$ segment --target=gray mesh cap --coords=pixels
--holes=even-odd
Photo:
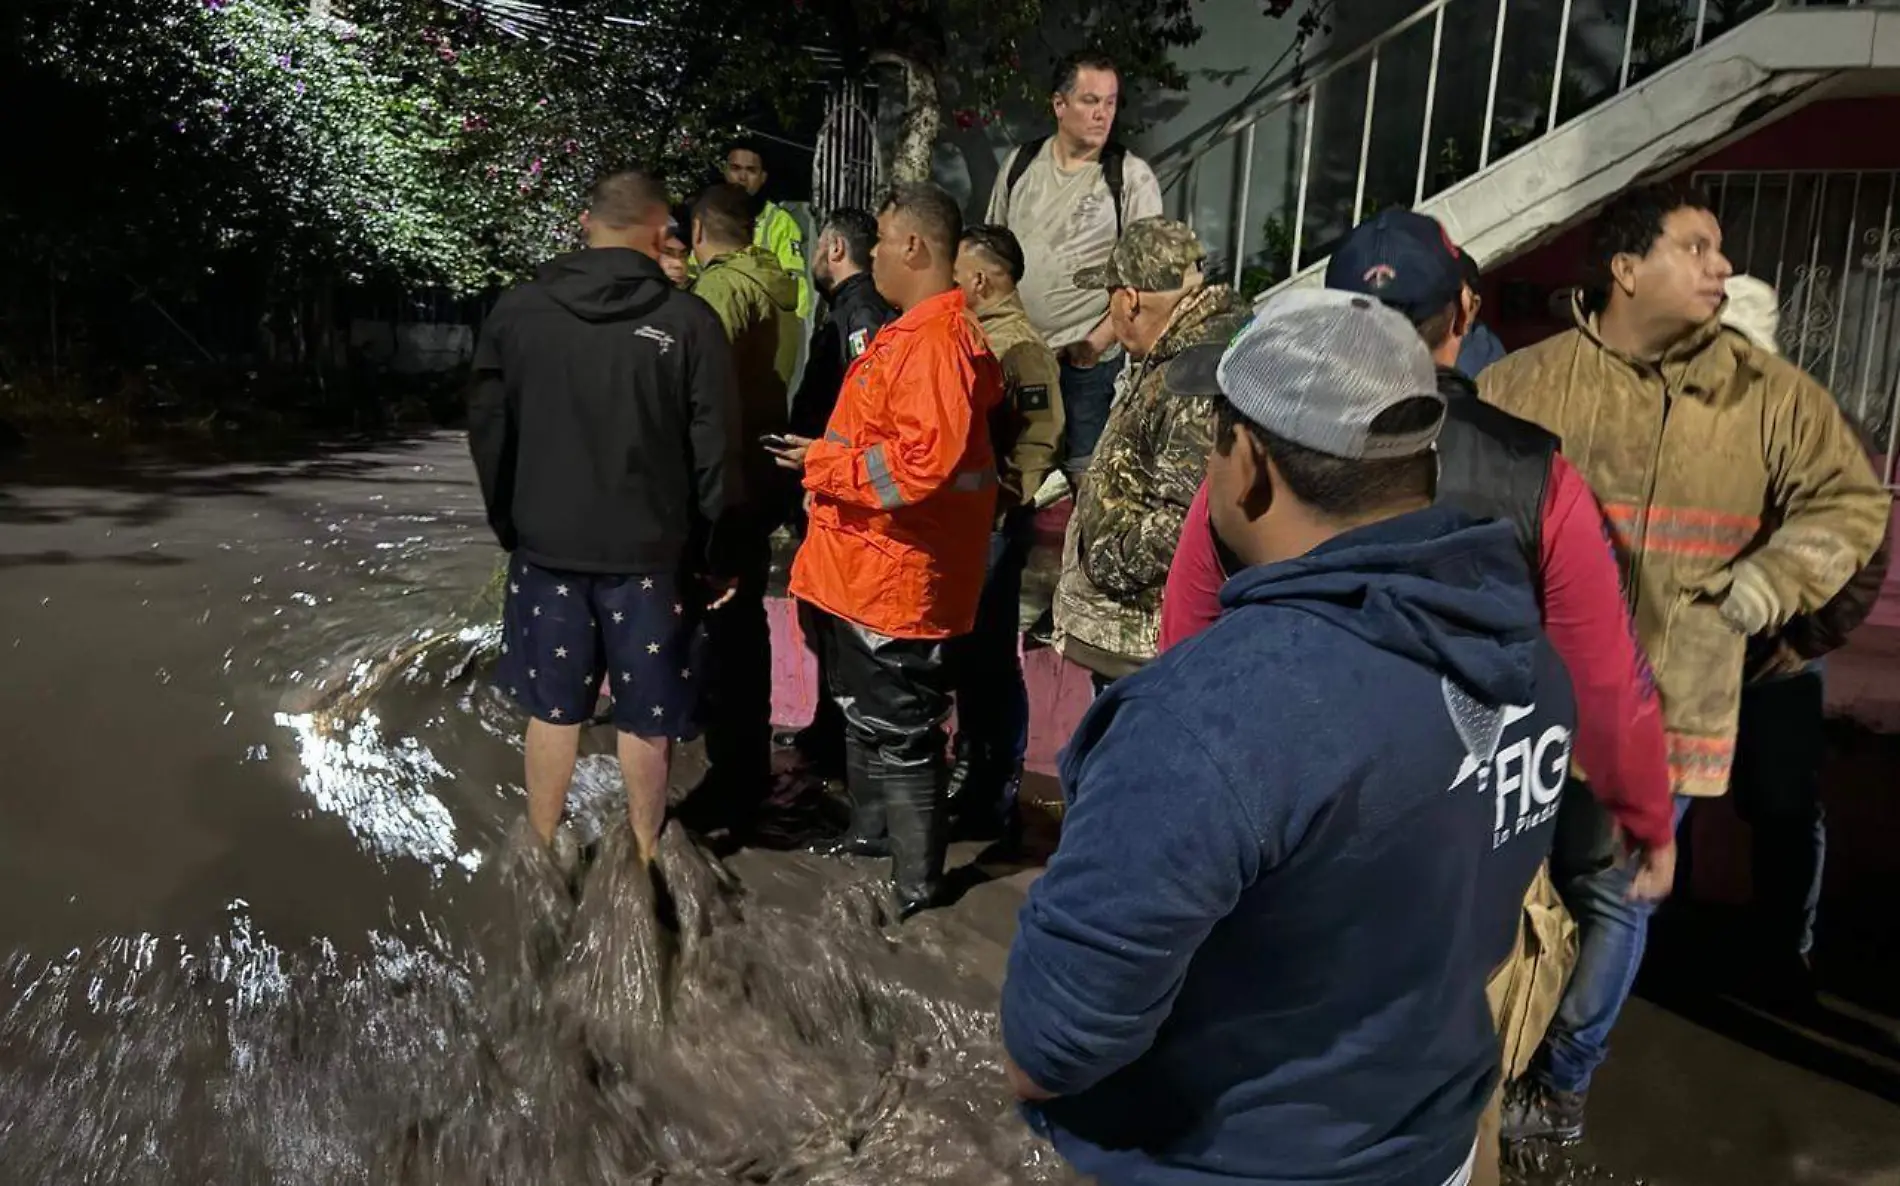
[[[1433,359],[1410,320],[1368,296],[1332,289],[1299,287],[1271,297],[1224,350],[1212,345],[1191,349],[1170,365],[1167,380],[1173,394],[1195,396],[1224,395],[1247,419],[1281,438],[1331,456],[1356,460],[1380,460],[1412,456],[1432,448],[1442,425],[1444,398],[1438,393]],[[1373,434],[1372,421],[1391,408],[1420,397],[1436,401],[1441,414],[1426,428],[1402,434]]]

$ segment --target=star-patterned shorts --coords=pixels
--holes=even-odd
[[[499,685],[535,718],[557,724],[582,724],[592,717],[604,675],[610,680],[614,723],[620,730],[644,737],[688,738],[697,735],[703,640],[698,604],[691,604],[672,574],[611,575],[552,571],[513,558],[505,602],[503,650],[496,679]]]

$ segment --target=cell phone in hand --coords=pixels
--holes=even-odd
[[[783,450],[791,448],[791,443],[784,435],[768,433],[759,437],[760,443],[769,450]]]

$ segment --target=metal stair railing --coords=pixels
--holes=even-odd
[[[1309,196],[1314,177],[1313,145],[1317,109],[1324,89],[1343,84],[1343,73],[1365,62],[1367,68],[1351,223],[1358,223],[1366,212],[1368,172],[1373,156],[1381,61],[1397,39],[1429,21],[1432,43],[1417,127],[1417,163],[1410,196],[1414,207],[1451,183],[1432,187],[1433,122],[1446,37],[1447,13],[1452,9],[1482,11],[1491,22],[1490,57],[1475,173],[1490,168],[1500,127],[1498,100],[1512,0],[1430,0],[1378,35],[1348,51],[1290,71],[1269,86],[1267,95],[1218,117],[1151,159],[1172,212],[1194,223],[1201,170],[1212,152],[1230,145],[1237,150],[1239,176],[1228,212],[1226,253],[1212,252],[1227,261],[1238,284],[1247,265],[1258,129],[1266,119],[1289,110],[1300,123],[1297,165],[1293,165],[1291,239],[1284,277],[1296,276],[1307,263]],[[1571,63],[1573,0],[1561,0],[1548,103],[1540,114],[1542,127],[1525,142],[1508,145],[1498,159],[1529,146],[1591,107],[1631,88],[1633,65],[1651,72],[1700,49],[1707,40],[1714,3],[1730,29],[1769,7],[1749,0],[1629,0],[1614,82],[1574,110],[1565,110],[1566,66]],[[1638,46],[1639,14],[1646,11],[1678,33],[1666,56]],[[1523,133],[1522,123],[1503,130]]]

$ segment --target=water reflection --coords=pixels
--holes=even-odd
[[[432,792],[434,782],[455,777],[417,737],[385,738],[381,720],[373,711],[352,722],[337,722],[319,713],[277,713],[274,723],[292,732],[302,772],[298,783],[319,811],[339,816],[359,842],[382,857],[406,856],[423,862],[438,876],[448,864],[473,872],[481,866],[481,853],[458,846],[455,821],[447,805]]]

